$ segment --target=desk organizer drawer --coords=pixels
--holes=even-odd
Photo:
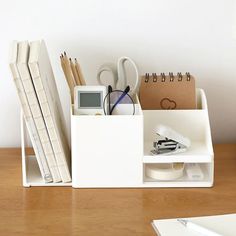
[[[84,188],[93,187],[137,187],[142,185],[143,169],[142,165],[143,143],[143,115],[139,104],[136,104],[136,115],[123,115],[101,116],[78,116],[72,115],[71,119],[72,149],[72,186]]]

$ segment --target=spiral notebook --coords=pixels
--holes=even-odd
[[[169,73],[169,76],[162,73],[159,76],[155,73],[150,74],[146,73],[141,79],[141,84],[140,88],[139,95],[141,106],[143,110],[176,109],[196,109],[196,97],[195,78],[189,73],[184,74],[178,73],[175,76],[173,73]]]

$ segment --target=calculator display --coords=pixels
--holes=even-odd
[[[78,101],[79,107],[82,108],[102,108],[102,92],[79,92]]]

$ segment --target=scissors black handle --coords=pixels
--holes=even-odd
[[[128,93],[130,91],[130,87],[128,85],[116,102],[112,107],[110,111],[110,100],[109,103],[109,107],[110,113],[109,113],[111,116],[114,109],[120,102]]]

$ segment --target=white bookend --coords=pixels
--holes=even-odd
[[[30,43],[29,63],[28,63],[30,70],[34,86],[42,111],[45,122],[56,160],[59,171],[63,182],[71,182],[70,165],[70,152],[65,130],[65,122],[61,104],[54,76],[49,57],[45,43],[42,39],[41,41],[35,41]]]
[[[16,64],[17,62],[18,45],[17,41],[13,41],[10,50],[10,62],[9,60],[10,69],[12,74],[13,80],[15,84],[20,101],[24,117],[28,131],[35,153],[41,175],[45,183],[51,182],[53,181],[52,176],[49,169],[45,154],[44,153],[41,142],[39,138],[38,132],[35,125],[26,95],[20,77]]]
[[[30,73],[28,66],[29,48],[28,41],[23,41],[25,42],[19,42],[18,45],[18,49],[17,66],[24,90],[29,103],[30,110],[31,110],[34,121],[41,141],[44,152],[46,156],[49,168],[53,178],[54,183],[55,182],[59,182],[62,180],[61,179],[56,162],[52,147],[42,114],[32,81]]]

